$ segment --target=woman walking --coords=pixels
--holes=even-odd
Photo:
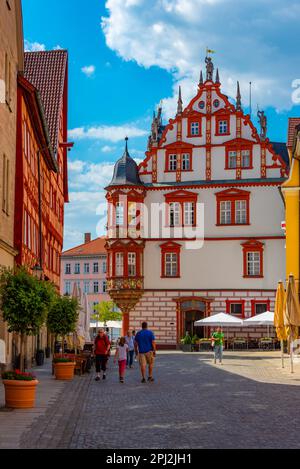
[[[117,358],[118,359],[119,371],[119,377],[120,383],[124,383],[124,378],[126,367],[127,358],[128,346],[125,337],[121,337],[119,343],[116,348],[116,351],[114,359],[114,363],[116,363]]]
[[[103,380],[106,379],[106,373],[107,361],[109,357],[110,351],[110,342],[108,338],[105,333],[104,329],[99,329],[98,334],[95,340],[94,345],[94,353],[96,360],[96,371],[97,375],[95,379],[96,381],[100,381],[100,377],[101,369],[103,372]]]

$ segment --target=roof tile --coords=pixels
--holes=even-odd
[[[50,138],[54,152],[56,153],[58,144],[58,138],[60,115],[67,69],[68,53],[66,50],[55,50],[51,51],[31,52],[25,52],[25,59],[24,76],[40,93],[44,107],[46,120],[48,125]]]
[[[106,241],[106,237],[99,237],[101,238],[96,238],[96,239],[73,248],[62,253],[62,257],[77,256],[82,256],[89,255],[87,256],[96,255],[100,255],[104,254],[106,255],[105,245]]]

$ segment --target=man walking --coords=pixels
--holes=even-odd
[[[101,369],[103,372],[103,380],[106,379],[106,371],[107,361],[109,357],[110,348],[111,344],[106,334],[105,333],[104,329],[99,329],[97,337],[95,338],[94,347],[94,352],[96,359],[96,371],[97,375],[95,379],[96,381],[100,381]]]
[[[212,343],[213,345],[214,343],[214,363],[216,364],[217,359],[219,359],[219,363],[222,364],[223,352],[224,333],[222,332],[222,328],[218,327],[215,332],[213,332],[211,337]]]
[[[142,322],[142,330],[137,333],[135,337],[135,350],[136,354],[139,358],[140,367],[142,376],[142,383],[146,383],[146,372],[147,364],[149,369],[148,374],[148,381],[153,382],[154,380],[152,374],[153,374],[154,358],[156,354],[156,348],[155,337],[152,331],[148,330],[148,326],[146,322]]]

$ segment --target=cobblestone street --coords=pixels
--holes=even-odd
[[[299,448],[300,416],[298,409],[300,377],[300,366],[296,363],[294,375],[290,375],[288,358],[286,358],[286,368],[282,371],[279,354],[271,352],[259,353],[227,352],[222,366],[212,364],[211,356],[196,353],[184,354],[179,352],[161,353],[157,357],[154,383],[141,384],[138,369],[128,370],[125,385],[119,384],[117,370],[111,359],[106,381],[94,382],[94,374],[77,377],[71,382],[63,384],[48,378],[48,394],[52,396],[50,404],[42,413],[38,408],[30,426],[25,428],[18,441],[11,441],[10,447],[33,448],[185,448]],[[0,448],[6,426],[11,428],[20,416],[24,419],[27,411],[13,411],[0,414]]]

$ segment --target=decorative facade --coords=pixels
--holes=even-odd
[[[18,207],[15,217],[15,246],[19,252],[16,259],[18,265],[24,265],[31,269],[37,266],[42,270],[44,278],[53,282],[59,290],[60,284],[60,259],[63,243],[64,211],[64,203],[68,201],[67,168],[67,149],[72,145],[67,143],[67,101],[68,79],[68,51],[60,50],[54,51],[25,53],[25,69],[23,75],[19,75],[18,84],[18,114],[16,183],[15,200]]]
[[[159,346],[175,347],[187,330],[204,337],[209,331],[194,327],[194,321],[219,312],[226,312],[245,318],[274,307],[275,293],[278,279],[285,276],[285,238],[280,226],[284,216],[284,206],[279,189],[287,176],[289,160],[285,144],[270,142],[267,136],[267,122],[263,112],[258,115],[261,127],[260,136],[249,116],[243,113],[240,89],[237,83],[237,96],[235,105],[222,93],[218,70],[214,79],[212,59],[207,58],[206,81],[201,71],[197,94],[184,109],[180,89],[176,116],[164,126],[161,119],[161,110],[154,116],[145,159],[138,167],[128,152],[127,145],[123,156],[116,164],[112,181],[107,187],[108,213],[107,249],[108,255],[108,291],[124,314],[124,328],[138,329],[142,321],[146,320],[155,333]],[[260,329],[248,331],[254,337],[266,332]]]
[[[17,109],[17,77],[18,73],[23,71],[24,65],[23,34],[21,0],[0,1],[0,267],[6,267],[13,268],[17,252],[14,246],[14,228],[16,151]],[[0,355],[0,362],[10,363],[12,356],[12,344],[11,335],[8,333],[0,315],[0,341],[4,342],[0,348],[4,350],[4,356]]]

